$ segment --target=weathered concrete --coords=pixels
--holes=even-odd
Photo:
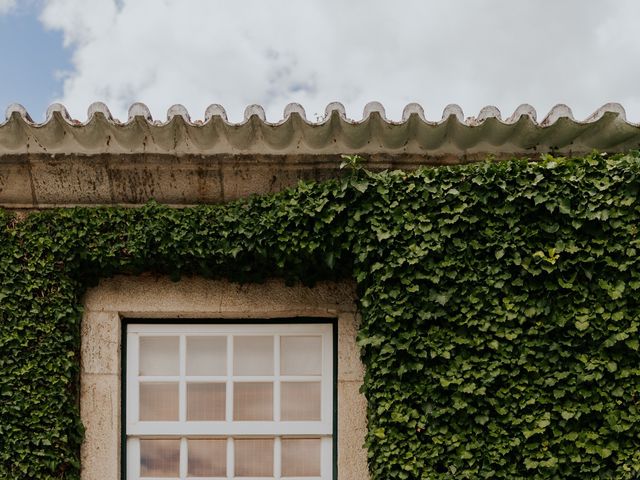
[[[258,194],[274,193],[296,185],[300,180],[321,181],[339,177],[342,173],[339,169],[341,159],[339,155],[223,155],[219,156],[152,154],[101,154],[90,155],[60,155],[38,154],[0,155],[0,207],[11,209],[32,209],[56,207],[109,205],[138,206],[153,200],[172,206],[219,203]],[[485,159],[485,154],[460,156],[382,155],[369,155],[367,167],[373,170],[394,169],[412,170],[422,165],[441,165],[465,163]]]
[[[93,312],[92,310],[90,321],[82,321],[81,334],[81,374],[117,375],[120,370],[120,357],[113,354],[119,350],[120,336],[120,317],[117,311]]]
[[[185,278],[175,283],[164,277],[144,275],[135,277],[122,276],[104,280],[96,287],[89,290],[84,299],[85,313],[83,318],[81,352],[81,416],[86,429],[86,437],[81,450],[83,480],[118,480],[120,476],[120,379],[121,317],[154,318],[198,318],[274,318],[304,316],[309,317],[333,317],[338,319],[338,470],[341,479],[364,479],[368,478],[366,456],[363,446],[366,430],[366,403],[359,391],[363,378],[363,367],[360,361],[356,338],[358,317],[355,306],[355,287],[351,281],[321,283],[312,289],[299,285],[287,288],[282,281],[272,280],[262,284],[239,285],[224,281],[215,281],[198,278]]]

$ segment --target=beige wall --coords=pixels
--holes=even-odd
[[[118,277],[104,280],[86,294],[82,331],[81,362],[81,392],[80,405],[82,420],[86,428],[86,435],[81,451],[83,480],[116,480],[120,478],[120,373],[121,317],[152,318],[201,318],[270,318],[303,316],[333,317],[338,319],[338,470],[340,480],[367,479],[366,451],[362,448],[366,427],[366,403],[359,390],[364,375],[356,343],[357,321],[354,286],[350,281],[321,283],[313,288],[300,286],[286,287],[282,281],[272,280],[263,284],[239,285],[224,281],[213,281],[200,278],[186,278],[176,283],[166,278],[145,275],[136,277]]]

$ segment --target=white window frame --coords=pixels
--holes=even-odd
[[[245,480],[234,476],[234,438],[274,438],[274,477],[246,477],[246,480],[284,479],[289,480],[333,480],[334,466],[334,391],[335,387],[334,368],[334,325],[330,323],[170,323],[134,323],[126,323],[127,332],[126,359],[126,457],[127,480],[151,480],[151,477],[140,477],[140,438],[181,438],[180,475],[176,480],[195,478],[202,480],[226,479]],[[322,337],[322,372],[320,376],[286,376],[286,381],[321,381],[321,412],[320,421],[280,421],[280,336],[304,336],[313,335]],[[179,336],[180,374],[176,376],[155,376],[146,378],[155,382],[170,381],[179,383],[179,420],[170,422],[150,421],[139,422],[139,340],[140,336]],[[227,335],[227,374],[223,376],[208,376],[188,377],[185,372],[186,358],[186,337],[199,335]],[[274,336],[274,376],[233,376],[233,336],[257,336],[262,335]],[[238,382],[273,381],[273,421],[233,421],[233,381]],[[227,477],[187,477],[187,438],[206,437],[227,438]],[[281,441],[282,437],[321,438],[321,477],[281,477]],[[227,382],[225,421],[186,421],[186,386],[188,381]]]

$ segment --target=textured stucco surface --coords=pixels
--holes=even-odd
[[[96,287],[88,291],[84,299],[85,313],[83,318],[81,352],[81,416],[86,429],[86,436],[82,448],[82,480],[116,480],[120,478],[120,379],[121,317],[154,318],[234,318],[270,318],[303,316],[333,317],[338,319],[338,468],[340,479],[368,479],[366,452],[363,447],[366,430],[366,402],[359,390],[364,375],[356,342],[358,316],[355,309],[355,287],[351,281],[321,283],[312,288],[301,286],[286,287],[282,281],[272,280],[262,284],[239,285],[225,281],[215,281],[198,278],[187,278],[172,283],[167,277],[145,276],[105,279]]]

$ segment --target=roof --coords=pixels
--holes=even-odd
[[[33,122],[24,107],[14,104],[7,109],[6,121],[0,124],[0,155],[26,153],[71,154],[131,154],[139,153],[216,155],[221,154],[293,154],[318,155],[351,153],[374,154],[382,153],[439,156],[489,154],[529,154],[537,152],[584,153],[592,150],[619,151],[640,148],[640,124],[628,123],[623,106],[615,103],[606,104],[585,120],[577,121],[567,105],[557,105],[538,123],[535,108],[522,104],[506,120],[496,107],[489,106],[482,109],[476,117],[466,117],[458,105],[447,105],[440,120],[428,120],[421,105],[411,103],[405,107],[401,121],[387,120],[384,107],[378,102],[367,103],[361,120],[349,120],[341,103],[332,103],[327,106],[325,116],[317,122],[308,121],[303,107],[298,104],[290,104],[285,108],[283,118],[277,122],[267,122],[263,107],[253,105],[246,108],[243,122],[229,123],[223,106],[213,105],[207,107],[203,121],[192,121],[185,107],[177,104],[169,109],[166,120],[153,120],[148,108],[139,102],[130,106],[128,120],[122,122],[113,118],[106,105],[98,103],[91,104],[86,122],[72,119],[61,104],[50,105],[44,124]]]
[[[606,104],[584,121],[576,121],[567,105],[558,105],[539,123],[534,107],[523,105],[505,120],[496,107],[484,107],[476,117],[465,118],[462,109],[455,105],[448,105],[439,121],[428,120],[419,104],[410,104],[404,110],[402,121],[397,122],[387,119],[382,105],[373,101],[365,107],[362,120],[348,119],[340,103],[328,104],[324,118],[317,122],[309,122],[302,107],[297,104],[287,105],[282,121],[267,122],[262,106],[249,106],[241,123],[229,123],[223,107],[215,104],[207,108],[203,121],[192,121],[186,109],[179,105],[171,107],[164,121],[153,120],[147,106],[137,103],[131,106],[128,119],[124,122],[114,119],[103,103],[91,104],[86,122],[71,119],[63,105],[55,104],[48,109],[45,123],[34,123],[22,106],[14,105],[7,110],[7,120],[0,124],[0,208],[23,209],[81,205],[139,205],[151,200],[175,206],[228,201],[249,195],[276,192],[303,180],[322,180],[339,176],[340,154],[358,153],[364,156],[370,169],[411,169],[419,166],[463,163],[485,159],[489,153],[499,159],[526,155],[534,158],[542,153],[581,154],[596,150],[614,152],[640,148],[640,125],[628,122],[620,104]]]

